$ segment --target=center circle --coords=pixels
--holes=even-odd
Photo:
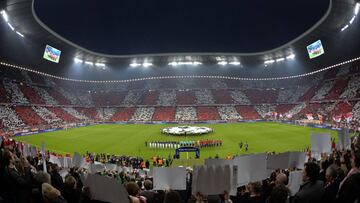
[[[200,135],[207,134],[214,131],[212,129],[208,127],[190,126],[177,126],[175,127],[171,127],[162,129],[161,131],[163,134],[174,135],[181,135],[179,136],[186,135]]]

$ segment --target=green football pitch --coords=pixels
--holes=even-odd
[[[145,147],[145,141],[149,142],[154,141],[182,141],[191,140],[196,141],[202,139],[216,139],[223,140],[223,145],[220,147],[201,148],[200,155],[202,160],[217,155],[223,159],[228,155],[238,155],[246,153],[258,153],[272,151],[279,152],[303,150],[310,145],[310,136],[312,132],[330,132],[333,137],[337,137],[335,131],[283,124],[266,122],[258,122],[256,123],[238,123],[216,124],[203,124],[195,126],[205,126],[213,128],[214,132],[206,135],[181,137],[165,135],[160,133],[161,129],[166,127],[179,125],[155,124],[106,124],[71,129],[18,137],[16,139],[36,146],[40,146],[42,141],[46,143],[46,149],[54,152],[63,154],[76,152],[83,153],[87,151],[123,155],[127,155],[140,156],[149,159],[155,155],[166,157],[174,155],[176,149],[157,149]],[[239,142],[247,142],[249,146],[248,152],[239,149]],[[196,156],[190,152],[188,155],[181,154],[182,159]]]

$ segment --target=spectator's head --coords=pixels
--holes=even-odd
[[[330,165],[327,169],[325,175],[326,181],[329,182],[333,181],[337,176],[338,169],[336,165],[332,164],[334,165]]]
[[[306,181],[315,182],[317,181],[319,176],[320,168],[316,163],[312,162],[307,162],[309,163],[305,163],[305,167],[303,173],[303,179],[304,183]]]
[[[260,182],[253,182],[249,183],[249,192],[252,194],[250,195],[256,196],[260,196],[261,194],[262,187]]]
[[[165,194],[164,203],[181,203],[181,197],[178,192],[174,191],[170,191]]]
[[[289,191],[288,188],[283,185],[276,185],[278,186],[274,187],[268,199],[267,203],[286,203],[289,195]]]
[[[126,185],[126,189],[129,195],[133,196],[137,196],[139,194],[139,190],[140,190],[138,185],[136,184],[138,183],[132,182],[128,182]]]
[[[42,186],[42,195],[45,202],[50,202],[48,203],[54,202],[60,195],[61,197],[61,195],[60,191],[55,188],[51,185],[47,183],[43,183]]]
[[[60,169],[58,165],[56,164],[52,164],[52,168],[51,166],[53,172],[59,172]]]
[[[44,183],[52,184],[51,183],[51,177],[48,173],[41,171],[40,171],[35,175],[35,179],[38,184],[41,185]]]
[[[356,150],[352,152],[352,167],[360,168],[360,150]]]
[[[278,185],[286,185],[287,183],[287,178],[286,174],[282,173],[279,173],[276,177],[276,179],[275,184]]]
[[[66,175],[65,182],[65,186],[66,188],[70,188],[75,189],[76,184],[76,180],[72,175],[68,175],[67,177]]]
[[[5,150],[3,153],[3,158],[4,164],[5,166],[14,165],[15,163],[15,158],[12,152],[8,150]]]
[[[152,190],[153,188],[153,186],[152,181],[147,179],[147,180],[144,181],[144,188],[147,190]]]

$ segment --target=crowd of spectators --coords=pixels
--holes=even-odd
[[[221,119],[224,120],[237,120],[242,119],[242,118],[236,110],[235,107],[231,106],[220,106],[222,107],[218,107],[218,111]]]
[[[212,92],[208,89],[202,89],[204,90],[199,90],[195,91],[196,103],[199,104],[213,104],[215,103],[215,99],[213,97]]]
[[[197,116],[196,109],[195,107],[177,107],[176,109],[175,120],[180,121],[193,121],[197,120]]]
[[[127,105],[133,105],[137,104],[142,95],[142,91],[129,91],[127,95],[125,97],[122,103],[122,104]]]
[[[27,127],[25,123],[19,118],[15,111],[15,110],[10,107],[6,106],[0,106],[0,119],[3,127],[6,127],[2,130],[6,130],[10,131],[15,130],[21,128],[25,128]]]
[[[175,90],[171,90],[167,91],[160,91],[160,93],[158,99],[157,104],[163,106],[174,106],[176,103],[176,94]]]
[[[348,85],[345,89],[340,96],[341,99],[351,99],[357,96],[359,92],[360,84],[360,77],[354,76],[355,77],[351,77],[348,83]]]
[[[88,120],[88,118],[84,115],[79,112],[73,108],[69,107],[64,108],[62,109],[67,112],[67,113],[80,120]]]
[[[98,154],[87,152],[84,156],[89,162],[96,163],[114,164],[128,169],[120,171],[116,169],[112,170],[105,169],[95,174],[115,179],[118,184],[123,184],[129,196],[129,203],[136,203],[140,202],[151,203],[255,203],[308,203],[312,202],[327,203],[353,203],[360,201],[360,140],[356,136],[352,141],[351,149],[345,150],[335,150],[328,154],[322,154],[321,158],[317,160],[311,157],[311,152],[308,152],[308,160],[304,165],[302,172],[302,182],[299,188],[294,190],[291,185],[291,173],[300,170],[295,168],[283,169],[277,169],[271,173],[269,177],[259,182],[250,182],[237,188],[236,192],[225,191],[221,194],[215,195],[206,195],[199,193],[191,194],[191,188],[193,176],[191,168],[187,169],[186,182],[186,190],[175,191],[170,188],[166,190],[153,190],[153,177],[148,172],[150,161],[138,157],[103,154]],[[46,156],[46,172],[44,168],[42,154],[24,157],[16,141],[3,140],[0,146],[0,202],[11,203],[25,203],[30,202],[43,203],[74,203],[101,202],[91,198],[95,188],[90,188],[84,185],[84,181],[88,172],[86,168],[79,168],[75,167],[63,169],[56,164],[49,162],[49,155]],[[155,156],[151,158],[154,166],[171,166],[172,159]]]
[[[18,84],[11,82],[5,82],[3,83],[6,91],[8,95],[11,95],[11,101],[12,103],[23,104],[27,104],[29,103],[25,96],[24,95],[21,91],[18,86]]]
[[[130,119],[133,121],[151,121],[152,118],[155,111],[155,109],[154,107],[150,107],[146,108],[147,107],[141,108],[142,107],[135,109],[135,113],[134,113],[132,118]]]
[[[324,99],[326,96],[330,91],[333,87],[335,83],[335,81],[329,81],[327,82],[320,87],[316,92],[314,96],[313,96],[311,100],[316,101],[318,101]]]
[[[52,98],[49,94],[45,89],[35,86],[32,86],[32,87],[41,97],[45,102],[47,104],[52,105],[56,105],[58,104],[58,100],[57,102],[53,97]]]
[[[235,91],[231,91],[231,96],[236,104],[240,104],[245,105],[251,104],[250,100],[248,98],[245,93],[239,90],[233,90]]]
[[[56,114],[48,110],[47,108],[39,106],[33,106],[32,108],[41,118],[42,119],[48,123],[48,124],[53,125],[58,125],[62,123],[63,122],[62,119],[58,118]]]

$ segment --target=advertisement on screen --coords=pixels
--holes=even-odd
[[[52,62],[58,63],[60,58],[61,52],[61,51],[48,45],[47,44],[44,52],[43,58]]]
[[[324,54],[324,50],[322,45],[321,40],[319,40],[313,43],[308,46],[307,45],[307,49],[310,59],[311,59],[315,58],[323,54]]]

